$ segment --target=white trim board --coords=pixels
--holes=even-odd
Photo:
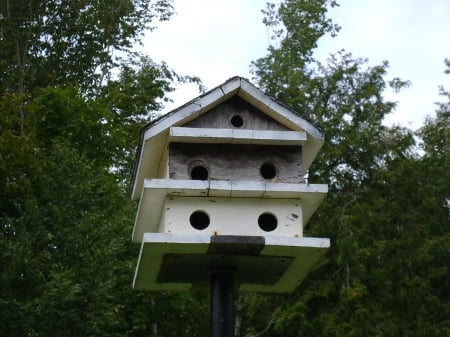
[[[249,144],[272,145],[301,145],[305,144],[307,137],[306,132],[300,131],[285,131],[263,130],[247,130],[204,128],[176,127],[170,127],[169,136],[170,141],[192,143],[220,143],[225,144],[229,143],[238,144]]]

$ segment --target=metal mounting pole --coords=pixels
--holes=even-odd
[[[234,275],[233,271],[227,270],[220,270],[216,271],[212,271],[211,274],[211,332],[211,337],[233,337],[234,333]]]

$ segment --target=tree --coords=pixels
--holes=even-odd
[[[140,0],[108,1],[103,0],[94,2],[89,0],[75,1],[47,1],[25,0],[17,1],[5,0],[0,8],[2,39],[1,60],[13,60],[13,62],[1,62],[2,70],[2,92],[6,90],[20,93],[25,91],[30,92],[33,88],[51,85],[69,85],[92,89],[99,86],[120,58],[114,55],[120,51],[124,57],[129,53],[134,43],[139,43],[144,31],[154,29],[154,20],[168,20],[174,12],[170,0],[144,1]]]
[[[124,215],[131,205],[126,200],[122,190],[113,174],[109,173],[106,166],[97,163],[95,158],[90,158],[97,148],[97,143],[81,142],[78,128],[84,119],[75,117],[63,121],[61,126],[58,121],[47,118],[47,128],[33,127],[33,134],[12,134],[8,129],[1,133],[2,147],[0,152],[4,157],[3,166],[4,176],[1,202],[2,236],[2,295],[5,317],[13,316],[1,327],[4,335],[76,335],[83,334],[80,328],[84,325],[88,330],[89,324],[82,314],[88,314],[88,309],[81,305],[88,303],[95,307],[95,302],[86,300],[95,292],[112,286],[117,278],[112,272],[118,265],[118,255],[124,258],[127,250],[126,231],[130,227],[124,224]],[[45,92],[28,111],[33,114],[38,111],[44,111],[50,115],[53,109],[76,108],[95,117],[94,108],[80,105],[80,99],[69,92],[61,92],[55,89],[55,93]],[[52,122],[65,130],[50,132]],[[13,317],[17,312],[26,319],[22,320]],[[18,309],[11,312],[11,306]]]
[[[142,56],[136,60],[132,60],[128,63],[122,65],[118,78],[107,81],[106,85],[102,87],[101,98],[97,98],[105,103],[112,114],[112,120],[114,132],[113,138],[119,147],[113,157],[118,174],[123,175],[123,180],[127,181],[131,178],[132,166],[135,158],[134,149],[129,146],[136,141],[140,128],[150,120],[157,117],[165,102],[169,100],[166,95],[173,90],[173,83],[197,83],[200,92],[204,90],[199,77],[186,75],[182,76],[173,71],[166,63],[157,64],[148,57]]]
[[[127,181],[134,156],[138,129],[149,119],[149,111],[156,114],[175,81],[199,81],[193,77],[178,75],[165,64],[156,64],[149,58],[135,53],[132,49],[145,30],[152,29],[154,20],[167,20],[173,12],[170,1],[45,1],[6,1],[0,5],[0,179],[0,312],[2,319],[0,336],[143,336],[171,333],[182,335],[197,323],[176,326],[174,317],[196,317],[194,311],[188,313],[187,303],[197,303],[196,296],[162,295],[158,296],[132,291],[131,284],[138,247],[131,244],[130,237],[135,208],[127,193]],[[136,319],[127,316],[134,312]]]
[[[114,80],[114,74],[126,71],[142,57],[132,49],[135,45],[141,43],[141,39],[145,32],[155,29],[155,21],[169,20],[173,13],[172,0],[156,0],[152,1],[136,0],[114,1],[105,0],[97,1],[86,0],[80,1],[49,1],[23,0],[17,1],[5,0],[0,6],[0,95],[6,92],[17,93],[24,104],[29,101],[31,96],[38,94],[39,88],[52,87],[76,87],[85,95],[98,98],[106,92],[102,89],[107,81]],[[165,70],[158,73],[162,82],[193,80],[199,82],[196,78],[179,76],[164,65]],[[24,109],[19,109],[22,131],[26,122]],[[167,84],[162,90],[169,89]],[[146,93],[150,97],[154,92]],[[163,97],[160,92],[157,97]]]
[[[326,33],[335,34],[338,28],[324,16],[328,6],[336,5],[335,1],[283,1],[279,7],[269,4],[265,21],[269,28],[276,27],[273,37],[276,45],[269,48],[267,56],[252,62],[254,77],[268,93],[294,109],[323,129],[326,137],[325,144],[311,169],[310,180],[329,183],[329,195],[309,224],[309,233],[315,236],[329,236],[333,245],[326,257],[294,294],[280,297],[257,296],[243,297],[241,305],[242,335],[291,336],[439,336],[449,334],[448,298],[448,264],[449,174],[443,171],[448,165],[448,104],[442,104],[436,120],[430,120],[418,134],[406,128],[385,126],[382,119],[395,108],[395,103],[384,101],[383,91],[390,85],[397,89],[407,86],[409,82],[395,79],[390,82],[385,81],[388,63],[370,67],[367,60],[353,58],[351,54],[342,51],[330,57],[325,65],[314,60],[313,51],[319,38]],[[424,156],[420,155],[416,139],[419,135],[423,140]]]

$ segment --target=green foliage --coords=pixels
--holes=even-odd
[[[111,168],[114,162],[109,150],[99,148],[95,137],[109,144],[108,148],[116,149],[111,124],[105,123],[105,132],[98,132],[92,141],[82,142],[84,136],[89,138],[91,125],[98,118],[103,119],[107,110],[104,105],[84,99],[71,89],[46,89],[27,107],[27,114],[34,117],[24,133],[14,130],[18,119],[13,95],[6,95],[1,102],[2,131],[0,135],[0,175],[0,220],[2,231],[0,238],[0,314],[2,318],[1,336],[113,336],[206,335],[207,323],[202,319],[207,309],[200,294],[154,294],[131,290],[131,282],[139,247],[132,244],[130,238],[136,208],[124,189],[121,175]]]
[[[112,139],[111,130],[113,116],[110,110],[103,106],[98,102],[81,97],[75,89],[44,88],[40,90],[40,94],[38,95],[31,108],[29,119],[33,124],[31,128],[35,130],[37,140],[42,148],[50,148],[54,145],[59,144],[64,144],[76,150],[77,157],[85,157],[97,161],[105,166],[111,165],[111,159],[114,154],[114,139]]]
[[[173,12],[170,0],[146,1],[6,1],[0,5],[0,300],[0,336],[125,336],[196,335],[202,333],[204,309],[200,296],[158,295],[132,291],[131,282],[139,247],[131,244],[130,235],[136,210],[127,193],[127,182],[131,173],[138,133],[141,126],[157,113],[174,83],[186,81],[200,83],[198,78],[178,75],[165,64],[156,64],[150,58],[134,53],[131,47],[138,42],[145,30],[151,30],[155,20],[167,20]],[[190,317],[201,323],[177,324],[180,319],[189,322]]]
[[[119,173],[124,181],[128,181],[131,176],[134,154],[130,149],[130,140],[136,141],[140,130],[149,120],[157,117],[164,103],[169,100],[165,95],[173,90],[173,83],[197,83],[200,90],[204,90],[198,77],[188,76],[180,76],[172,70],[164,63],[157,65],[149,57],[142,56],[137,60],[132,59],[121,66],[121,71],[117,79],[111,79],[102,87],[101,98],[96,98],[97,101],[101,100],[112,113],[111,121],[114,132],[111,136],[118,148],[113,157],[118,175]]]
[[[388,127],[383,124],[384,117],[393,111],[396,103],[385,101],[383,93],[389,84],[396,91],[408,86],[409,82],[396,78],[389,82],[385,80],[388,64],[368,67],[367,60],[355,58],[343,51],[331,56],[325,65],[313,60],[313,50],[322,35],[336,33],[336,26],[324,17],[330,2],[323,0],[307,4],[302,1],[284,1],[280,6],[270,5],[266,15],[266,26],[281,27],[274,36],[278,42],[277,46],[269,48],[268,55],[252,63],[253,72],[260,85],[271,95],[294,109],[323,129],[326,137],[325,144],[311,168],[310,180],[330,185],[329,195],[311,221],[308,228],[310,235],[331,237],[332,246],[326,257],[295,293],[287,296],[264,296],[250,300],[260,311],[241,312],[241,335],[289,336],[444,336],[450,332],[448,278],[450,261],[449,206],[450,177],[448,173],[449,161],[449,135],[448,102],[439,104],[436,118],[430,118],[418,132],[398,127]],[[441,94],[449,101],[447,92],[441,88]]]
[[[81,328],[86,320],[81,314],[89,315],[89,308],[85,308],[83,303],[90,303],[96,311],[95,303],[88,299],[94,291],[110,293],[117,285],[115,270],[130,274],[132,269],[127,238],[131,225],[125,215],[132,216],[132,208],[113,174],[108,172],[108,168],[97,164],[96,160],[80,153],[79,144],[55,140],[63,135],[57,129],[53,134],[49,131],[15,135],[7,131],[0,133],[2,162],[2,188],[0,216],[3,234],[0,241],[2,248],[2,297],[2,317],[8,317],[9,306],[20,308],[21,314],[27,318],[22,321],[14,319],[10,322],[17,327],[3,327],[1,335],[24,335],[67,336]],[[56,92],[70,106],[75,106],[80,102],[69,93]],[[43,111],[40,103],[49,106],[40,97],[29,110],[30,114]],[[41,145],[41,139],[51,134],[56,137]],[[125,268],[117,268],[126,261],[130,264]],[[98,298],[101,305],[105,299]],[[85,149],[89,154],[93,149]]]
[[[2,33],[0,53],[0,59],[9,61],[0,62],[0,93],[6,90],[14,92],[32,91],[36,87],[74,85],[93,90],[100,85],[117,61],[113,52],[127,53],[135,43],[139,43],[144,31],[154,28],[154,20],[168,20],[173,13],[170,0],[147,1],[143,0],[107,0],[93,1],[89,0],[69,1],[5,0],[0,7],[0,29]]]

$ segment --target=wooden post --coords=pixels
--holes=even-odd
[[[230,270],[219,270],[211,272],[211,279],[210,283],[211,289],[211,337],[233,337],[234,333],[234,273]]]

